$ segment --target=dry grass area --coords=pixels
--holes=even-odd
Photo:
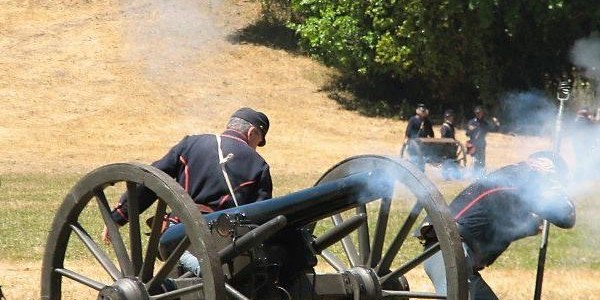
[[[212,1],[211,7],[184,0],[175,8],[156,0],[109,1],[25,1],[13,0],[0,3],[0,50],[0,110],[4,116],[0,119],[0,171],[5,172],[86,172],[97,166],[117,161],[137,160],[151,163],[186,134],[220,131],[231,112],[242,105],[254,106],[269,115],[273,125],[269,135],[269,145],[260,151],[271,163],[274,173],[308,168],[321,170],[352,154],[377,153],[394,154],[398,152],[405,123],[388,119],[363,117],[343,110],[320,90],[334,72],[308,58],[261,46],[232,42],[229,36],[254,20],[260,11],[257,1]],[[502,153],[495,145],[507,150],[524,143],[521,139],[494,135],[491,139],[491,152],[498,151],[502,156],[489,155],[491,165],[522,158],[525,154]],[[531,147],[540,147],[536,141]]]
[[[320,173],[338,161],[352,155],[370,153],[394,155],[398,153],[406,123],[398,120],[365,117],[342,109],[320,90],[336,72],[305,57],[262,46],[235,42],[230,35],[251,23],[259,14],[259,2],[249,0],[191,1],[132,0],[128,1],[96,0],[9,0],[0,2],[0,128],[0,173],[85,173],[100,165],[121,161],[139,161],[148,163],[161,156],[184,135],[203,132],[219,133],[230,113],[240,106],[251,106],[268,113],[272,123],[267,146],[259,151],[271,164],[273,177]],[[598,273],[584,270],[560,271],[548,270],[547,299],[591,299],[598,294]],[[0,282],[8,299],[36,299],[38,294],[39,262],[11,262],[0,260]],[[546,140],[492,134],[489,140],[489,161],[492,168],[524,158],[529,153],[550,146]],[[527,299],[531,293],[522,282],[534,282],[528,271],[494,271],[487,275],[506,299]]]
[[[571,299],[575,300],[596,299],[600,291],[597,282],[600,272],[585,270],[547,270],[545,275],[543,299],[550,300],[558,300]],[[0,262],[0,281],[3,285],[3,292],[8,300],[19,299],[38,299],[38,286],[41,262],[30,262],[15,264],[8,262]],[[535,276],[535,271],[513,270],[485,270],[482,274],[486,281],[493,287],[500,299],[512,300],[523,299],[531,299],[533,295]],[[91,294],[89,289],[82,289],[80,285],[64,286],[63,299],[94,299],[96,295]],[[423,291],[431,290],[431,285],[423,273],[418,273],[408,277],[411,287],[416,290]],[[98,270],[88,264],[82,264],[81,268],[88,269],[86,273]]]

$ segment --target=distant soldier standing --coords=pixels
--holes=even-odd
[[[473,156],[473,171],[475,176],[480,176],[485,173],[486,159],[486,135],[490,132],[497,131],[500,125],[498,121],[495,117],[489,123],[485,118],[485,110],[480,106],[475,106],[474,111],[475,117],[468,122],[467,126],[466,135],[470,138],[467,144],[468,153]]]
[[[417,166],[420,170],[424,172],[425,166],[425,162],[419,150],[416,139],[424,137],[434,137],[434,134],[431,122],[428,117],[429,111],[424,104],[418,104],[416,110],[416,114],[409,119],[405,134],[404,144],[407,145],[407,151],[410,157],[410,161]]]
[[[455,139],[455,128],[453,122],[454,124],[455,115],[453,109],[449,109],[444,112],[444,121],[441,127],[440,132],[442,138],[450,138]]]
[[[409,119],[405,134],[405,139],[413,139],[421,137],[434,137],[434,133],[433,131],[431,122],[428,117],[429,111],[424,104],[418,104],[416,110],[416,114]]]
[[[442,165],[442,175],[446,180],[457,179],[461,178],[458,168],[458,164],[456,160],[456,145],[452,144],[444,148],[444,152],[443,154],[446,159],[444,161]],[[444,112],[444,122],[440,129],[440,134],[442,138],[446,138],[455,139],[455,129],[454,125],[455,115],[453,109],[449,109]]]

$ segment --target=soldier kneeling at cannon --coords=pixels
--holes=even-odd
[[[269,166],[255,149],[266,145],[266,135],[269,129],[269,119],[264,113],[245,107],[233,113],[224,132],[218,136],[210,134],[187,136],[175,146],[162,158],[152,164],[175,179],[190,195],[202,213],[206,213],[272,198],[272,184]],[[177,228],[181,222],[177,215],[171,215],[164,218],[163,230],[166,230],[161,241],[161,245],[171,244],[176,236]],[[128,195],[124,194],[111,214],[113,221],[122,226],[128,221]],[[196,275],[200,275],[200,266],[197,259],[187,250],[179,260],[183,269]],[[144,210],[152,204],[157,196],[140,185],[140,209]],[[109,237],[106,225],[103,231],[103,241],[109,242]],[[164,256],[174,249],[164,250]]]
[[[462,240],[467,263],[471,272],[469,279],[470,300],[499,299],[480,275],[479,271],[492,264],[509,246],[513,241],[540,233],[544,219],[561,228],[572,228],[575,223],[575,209],[565,192],[562,184],[565,180],[567,169],[565,162],[551,152],[539,152],[531,155],[526,161],[504,167],[481,178],[469,186],[450,203],[450,210],[456,221]],[[443,270],[444,264],[441,255],[436,254],[423,264],[438,293],[445,293],[446,279]],[[421,228],[419,237],[423,241],[425,250],[438,241],[435,232],[426,221]]]

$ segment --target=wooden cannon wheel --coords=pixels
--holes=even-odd
[[[204,220],[189,196],[178,183],[161,171],[153,167],[135,163],[119,163],[98,168],[81,179],[68,193],[56,214],[46,245],[41,278],[41,299],[61,299],[66,289],[76,286],[70,298],[89,298],[96,292],[98,299],[172,299],[182,294],[202,290],[207,299],[223,299],[226,292],[221,264]],[[203,274],[203,282],[184,291],[164,292],[161,286],[164,280],[176,268],[179,257],[187,248],[199,259]],[[172,254],[162,262],[158,258],[158,244],[165,212],[172,212],[184,222],[187,236]],[[129,196],[129,223],[119,230],[110,217],[111,208],[125,191]],[[144,214],[139,214],[139,185],[144,186],[156,194],[158,201]],[[84,259],[95,259],[104,270],[103,274],[86,271]],[[101,241],[100,232],[105,224],[113,242],[108,246]],[[147,215],[155,217],[151,229],[141,228]],[[90,291],[90,295],[82,295],[81,289]],[[119,233],[128,233],[123,236]]]
[[[330,169],[317,181],[317,185],[348,176],[360,172],[379,169],[384,169],[387,175],[392,181],[391,190],[380,199],[336,215],[332,216],[330,222],[322,220],[311,228],[315,234],[326,231],[359,214],[366,214],[367,220],[353,233],[343,238],[337,250],[327,248],[320,255],[336,272],[344,272],[358,267],[373,269],[382,287],[382,297],[419,298],[468,299],[467,273],[461,241],[456,226],[443,197],[430,180],[410,163],[381,156],[358,156],[344,160]],[[422,264],[426,254],[417,239],[411,236],[419,229],[420,223],[426,216],[436,232],[439,240],[439,247],[443,256],[447,281],[447,295],[436,295],[430,292],[410,291],[405,276]]]

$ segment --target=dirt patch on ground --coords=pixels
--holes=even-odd
[[[231,112],[240,106],[249,105],[268,112],[273,123],[269,147],[264,150],[267,158],[275,147],[298,148],[298,143],[312,144],[308,137],[322,130],[322,124],[305,124],[301,116],[314,115],[315,122],[320,114],[333,115],[339,109],[316,92],[326,79],[328,70],[307,58],[291,56],[285,52],[255,45],[239,44],[228,37],[256,18],[259,8],[258,2],[215,1],[199,5],[197,1],[179,1],[167,4],[162,1],[100,1],[24,3],[18,1],[1,3],[2,32],[0,67],[0,108],[4,115],[0,123],[0,168],[5,172],[55,172],[86,171],[95,166],[115,161],[138,160],[149,162],[159,157],[171,146],[186,134],[220,131]],[[302,132],[289,138],[287,132]]]
[[[219,132],[230,113],[241,105],[253,106],[268,113],[273,123],[268,146],[260,151],[271,164],[275,174],[281,169],[324,169],[348,155],[370,153],[397,154],[406,123],[387,119],[368,118],[343,110],[320,90],[334,72],[306,57],[258,45],[239,43],[235,40],[236,33],[256,20],[260,10],[257,1],[218,1],[200,2],[188,0],[167,3],[155,0],[109,1],[74,1],[9,1],[0,3],[0,48],[3,54],[0,58],[0,106],[3,116],[0,120],[0,171],[5,172],[86,172],[97,166],[113,162],[137,160],[148,163],[156,159],[186,134],[205,132]],[[490,142],[492,152],[494,146],[518,143],[515,139],[500,137],[501,143]],[[521,157],[525,154],[501,156],[503,160]],[[490,164],[499,163],[491,154]]]
[[[553,300],[574,299],[595,299],[600,292],[600,288],[595,281],[600,276],[600,272],[587,270],[546,270],[545,277],[543,299]],[[39,299],[39,279],[41,262],[30,262],[18,263],[0,261],[0,282],[4,294],[8,300],[19,299],[28,300]],[[534,293],[535,271],[513,270],[496,270],[492,269],[483,271],[483,276],[501,299],[530,299]],[[96,297],[88,289],[84,289],[77,285],[64,286],[63,299],[91,299]],[[431,285],[425,275],[421,273],[415,274],[410,273],[408,279],[411,286],[414,290],[423,291],[431,290]],[[88,265],[89,272],[93,272],[95,267],[88,264],[82,264],[82,266]]]

